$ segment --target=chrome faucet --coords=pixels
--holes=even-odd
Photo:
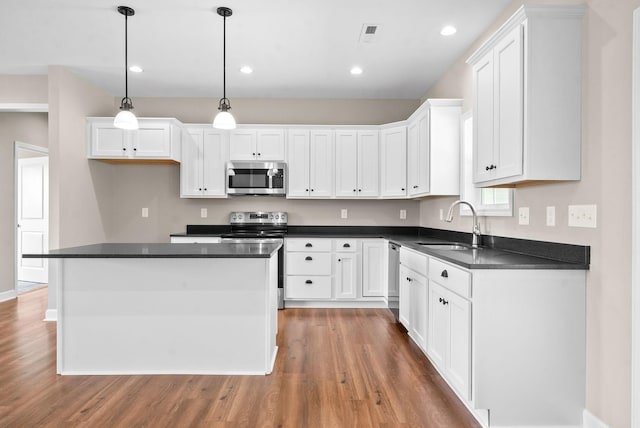
[[[475,210],[472,204],[466,201],[458,200],[453,202],[449,208],[447,216],[445,219],[446,222],[451,222],[453,219],[453,210],[456,205],[463,204],[468,206],[471,210],[473,215],[472,244],[472,249],[477,249],[479,240],[481,235],[479,225],[477,221],[477,215]]]

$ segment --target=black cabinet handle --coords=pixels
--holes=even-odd
[[[446,269],[441,272],[441,277],[446,278],[448,278],[448,273]]]
[[[204,191],[207,191],[209,189],[205,188],[204,187]]]
[[[449,303],[449,302],[443,299],[443,304],[446,305]]]
[[[419,187],[418,185],[414,185],[413,188],[415,189]]]
[[[308,192],[309,190],[310,189],[306,189],[304,190]]]
[[[313,190],[315,189],[311,189],[311,192],[315,191]]]
[[[489,165],[488,167],[487,165],[485,168],[486,171],[489,171],[490,169]]]
[[[409,277],[406,277],[406,279],[409,283],[410,282],[413,280]]]
[[[202,188],[197,189],[200,191],[202,191]]]
[[[358,190],[354,189],[353,188],[353,192],[356,192]]]
[[[128,149],[124,148],[121,150],[125,151]]]
[[[497,168],[497,166],[492,164],[493,165],[487,166],[485,167],[486,171],[492,170]]]
[[[258,152],[258,156],[261,156],[261,154],[262,153]]]
[[[401,191],[405,191],[405,188],[401,188]]]
[[[440,304],[441,303],[443,302],[443,298],[441,296],[439,299]]]
[[[307,243],[306,242],[305,247],[310,248],[308,247],[312,247],[312,244],[311,243]]]
[[[314,282],[311,280],[307,280],[306,279],[305,284],[311,284]]]
[[[341,262],[341,259],[336,260],[339,262]]]
[[[345,243],[344,245],[343,243],[343,248],[349,248],[351,247],[349,243]]]
[[[134,147],[133,150],[136,151],[137,151],[137,148]]]
[[[305,261],[311,261],[313,260],[311,256],[306,256],[305,259]]]
[[[363,189],[358,189],[358,192],[361,192],[362,190]]]
[[[254,152],[251,154],[254,156],[257,154]]]

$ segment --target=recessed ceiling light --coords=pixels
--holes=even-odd
[[[244,74],[251,74],[253,71],[254,70],[250,67],[248,66],[244,66],[240,68],[240,72]]]
[[[440,33],[441,35],[445,36],[449,36],[454,34],[458,31],[457,30],[455,27],[451,26],[446,26],[444,27],[443,27]]]
[[[140,73],[144,70],[139,66],[135,65],[133,65],[129,67],[129,69],[131,72]]]
[[[359,75],[363,73],[363,69],[357,66],[355,66],[351,68],[350,73],[353,75]]]

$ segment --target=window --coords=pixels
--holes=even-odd
[[[475,207],[478,216],[513,216],[513,189],[491,188],[475,188],[473,181],[473,118],[471,112],[464,113],[461,118],[462,128],[461,161],[461,190],[460,199],[470,202]],[[460,215],[471,215],[471,211],[466,205],[460,205]]]

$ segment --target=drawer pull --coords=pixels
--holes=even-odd
[[[344,245],[343,243],[343,248],[349,248],[351,247],[349,243],[345,243]]]
[[[313,260],[311,256],[306,256],[305,259],[305,261],[311,261]]]
[[[406,279],[409,283],[410,282],[413,280],[409,277],[406,277]]]
[[[448,273],[446,269],[441,272],[441,277],[446,278],[448,278]]]
[[[440,299],[439,297],[439,302],[443,304],[443,305],[447,305],[449,303],[448,301],[441,297]]]
[[[305,284],[313,284],[313,281],[311,280],[307,280],[306,279]]]
[[[309,248],[313,246],[311,243],[307,243],[306,242],[305,247]]]
[[[341,259],[336,260],[339,262],[341,262]]]

